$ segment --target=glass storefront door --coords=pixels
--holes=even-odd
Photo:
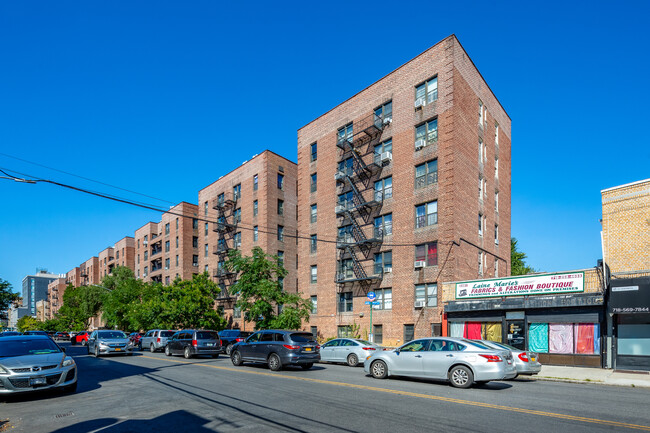
[[[507,344],[522,350],[525,350],[526,345],[525,336],[525,329],[523,320],[507,320]]]

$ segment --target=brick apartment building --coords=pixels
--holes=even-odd
[[[322,337],[345,335],[355,323],[361,326],[362,337],[373,331],[377,343],[392,344],[441,332],[442,306],[438,284],[444,281],[455,281],[510,274],[510,254],[511,120],[457,39],[452,35],[298,130],[298,220],[301,234],[310,237],[299,245],[304,253],[299,261],[298,286],[315,303],[309,326]],[[379,303],[373,311],[373,330],[370,326],[366,294],[372,290],[377,294]]]
[[[100,283],[99,270],[99,258],[95,256],[80,265],[80,269],[82,281],[82,285],[92,285]]]
[[[198,209],[197,205],[185,202],[181,202],[162,215],[159,223],[150,222],[135,231],[135,271],[136,277],[148,282],[159,282],[169,285],[178,277],[182,279],[191,279],[193,274],[199,273],[198,257],[199,251],[199,226],[197,217]]]
[[[284,281],[284,289],[295,293],[297,289],[297,193],[297,167],[295,163],[268,150],[253,158],[199,191],[199,262],[201,271],[209,272],[222,289],[218,302],[232,326],[244,327],[240,312],[234,309],[234,299],[228,288],[235,282],[235,275],[227,271],[224,266],[228,251],[234,248],[241,250],[243,255],[250,255],[253,247],[260,246],[266,253],[281,256],[288,274]]]
[[[65,292],[67,286],[66,282],[66,278],[57,278],[48,283],[48,299],[50,307],[48,317],[46,318],[50,319],[54,317],[59,310],[63,304],[63,295]]]
[[[127,236],[118,241],[113,247],[109,247],[100,252],[98,256],[98,263],[99,267],[98,272],[99,276],[99,280],[104,277],[112,273],[113,268],[117,266],[125,266],[135,271],[135,241],[133,237]]]

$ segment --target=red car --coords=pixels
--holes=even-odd
[[[82,344],[83,346],[87,345],[88,339],[88,338],[90,334],[88,331],[81,331],[71,338],[71,344],[74,345],[78,343]]]
[[[129,334],[128,338],[132,346],[136,347],[140,350],[142,350],[142,343],[141,339],[143,335],[143,334],[136,332],[132,332],[134,333]]]

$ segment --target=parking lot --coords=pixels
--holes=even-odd
[[[12,397],[0,404],[1,431],[49,432],[96,431],[108,432],[143,431],[402,431],[485,431],[487,426],[507,428],[586,432],[637,429],[650,430],[647,413],[650,391],[630,388],[544,382],[529,379],[495,382],[465,390],[453,388],[442,382],[401,379],[376,380],[365,375],[362,368],[319,363],[311,369],[289,368],[275,373],[262,366],[246,365],[235,368],[227,357],[185,359],[181,357],[166,357],[163,353],[138,352],[133,356],[95,358],[87,355],[85,347],[65,345],[68,353],[74,356],[79,368],[79,386],[76,394],[49,393]]]

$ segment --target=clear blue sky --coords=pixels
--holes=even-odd
[[[163,206],[182,201],[197,202],[198,190],[266,148],[296,161],[297,129],[454,32],[512,118],[512,232],[533,267],[547,272],[592,267],[600,256],[600,190],[650,177],[650,148],[647,130],[650,118],[649,35],[650,2],[394,2],[219,2],[211,1],[73,2],[0,2],[0,152],[169,201],[138,196],[0,155],[0,167]],[[0,179],[0,276],[20,291],[22,278],[39,267],[63,274],[151,220],[158,221],[160,214],[44,184],[28,185]]]

